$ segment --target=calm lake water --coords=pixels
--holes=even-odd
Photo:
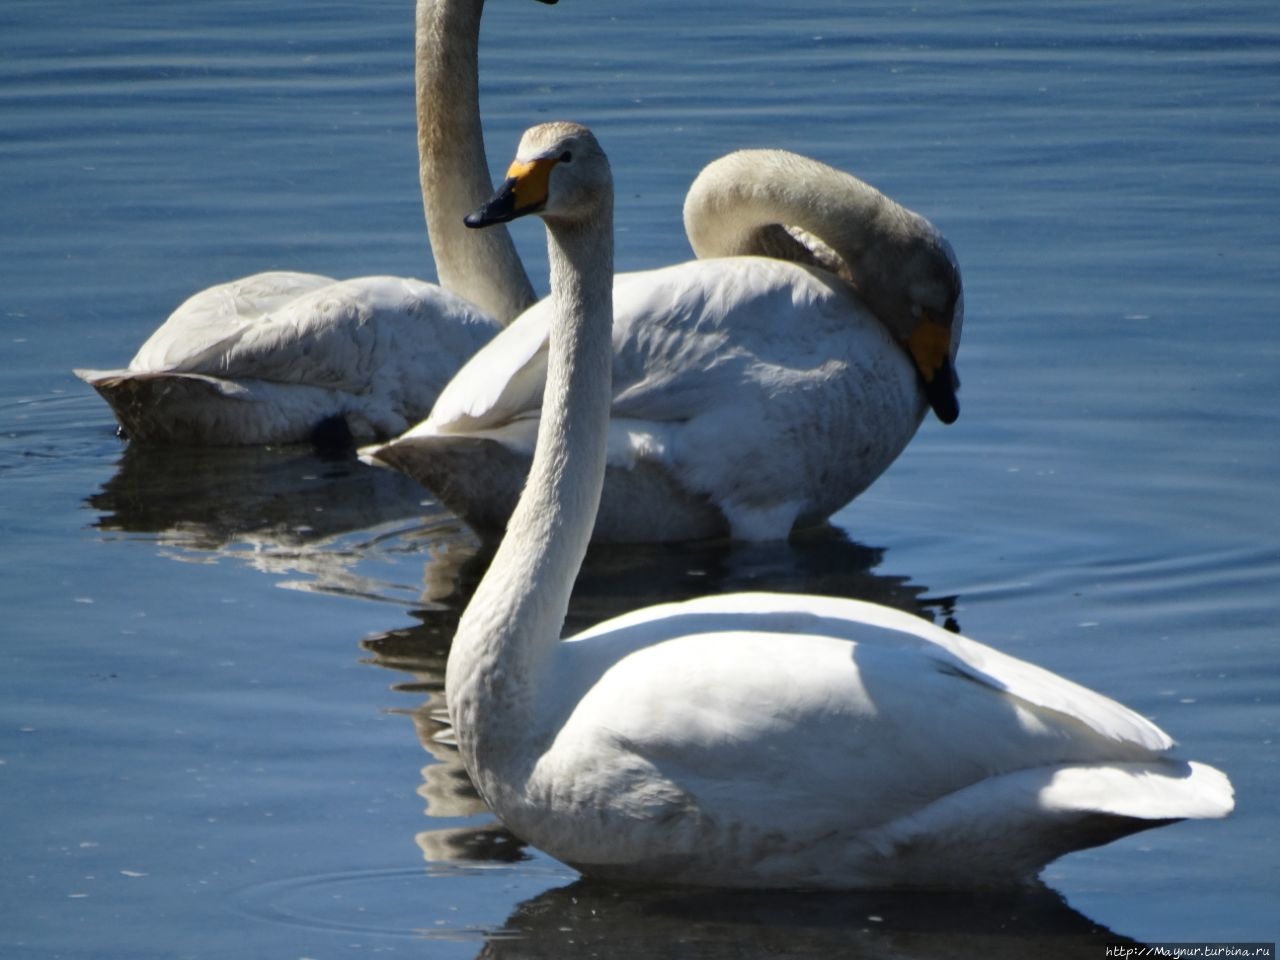
[[[782,145],[856,172],[938,222],[959,252],[967,285],[961,421],[927,425],[896,465],[825,532],[784,545],[595,551],[579,580],[571,627],[653,600],[750,587],[835,593],[902,605],[1115,696],[1168,728],[1189,756],[1224,768],[1237,786],[1238,810],[1227,822],[1185,823],[1067,857],[1047,869],[1044,888],[1019,897],[754,897],[626,892],[596,885],[502,833],[468,790],[439,719],[442,669],[453,624],[486,560],[473,536],[405,479],[301,450],[146,453],[118,442],[108,410],[69,370],[120,365],[174,306],[197,288],[266,268],[434,276],[416,191],[411,0],[91,4],[10,0],[0,10],[0,316],[0,632],[0,952],[7,957],[456,957],[1103,956],[1106,941],[1275,941],[1280,933],[1280,496],[1280,327],[1280,9],[1274,2],[764,3],[490,0],[482,55],[491,163],[503,168],[523,127],[556,115],[591,123],[611,155],[619,190],[619,268],[634,270],[688,257],[678,213],[685,188],[702,164],[733,147]],[[542,230],[535,222],[516,231],[532,275],[546,288]]]

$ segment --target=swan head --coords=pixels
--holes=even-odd
[[[540,214],[544,220],[572,222],[598,218],[612,196],[612,178],[607,158],[590,130],[579,124],[558,121],[538,125],[525,132],[505,180],[488,201],[463,219],[467,226],[477,228],[503,223],[531,214]]]
[[[960,337],[964,311],[962,282],[954,254],[946,240],[930,227],[926,242],[920,244],[908,257],[901,275],[908,277],[905,292],[907,304],[904,342],[921,377],[928,402],[940,421],[947,424],[953,423],[959,416],[958,390],[959,380],[955,367],[955,359]]]

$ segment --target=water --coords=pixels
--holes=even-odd
[[[638,269],[686,257],[678,204],[700,164],[736,146],[784,145],[856,172],[936,220],[959,251],[967,286],[961,421],[949,429],[929,422],[898,463],[825,532],[787,545],[594,551],[578,584],[573,627],[641,602],[745,587],[862,595],[919,611],[1117,697],[1166,726],[1188,756],[1222,766],[1236,783],[1239,810],[1226,822],[1181,824],[1062,859],[1045,873],[1046,887],[1016,898],[638,896],[596,886],[497,830],[465,784],[439,717],[441,672],[453,623],[486,558],[473,536],[405,480],[299,450],[153,454],[120,445],[104,405],[68,371],[121,364],[170,309],[195,289],[262,268],[433,276],[417,196],[411,92],[411,3],[90,4],[10,1],[0,13],[0,200],[4,207],[0,431],[3,645],[0,649],[0,946],[12,957],[655,956],[1103,956],[1103,941],[1277,940],[1280,680],[1275,634],[1280,549],[1275,302],[1280,244],[1280,15],[1270,3],[857,4],[678,3],[490,2],[482,55],[490,157],[501,169],[524,126],[555,115],[590,122],[610,152],[619,186],[619,268]],[[546,287],[540,227],[516,230],[530,273]]]

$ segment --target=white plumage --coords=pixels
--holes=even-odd
[[[1216,769],[1169,759],[1170,737],[1122,705],[1062,678],[899,611],[849,600],[777,594],[739,594],[649,608],[610,621],[560,644],[541,675],[551,679],[523,741],[537,744],[520,786],[519,814],[502,816],[513,832],[589,874],[718,885],[849,887],[998,885],[1028,878],[1056,856],[1175,818],[1222,815],[1231,805],[1231,785]]]
[[[553,302],[545,407],[529,481],[488,571],[463,615],[449,655],[445,690],[461,756],[482,797],[516,835],[588,874],[630,880],[742,887],[949,887],[1016,883],[1067,852],[1180,818],[1225,816],[1234,806],[1230,781],[1214,768],[1173,758],[1170,737],[1147,720],[1100,694],[910,615],[868,603],[803,595],[736,594],[652,607],[610,620],[567,641],[559,640],[572,584],[586,550],[609,456],[611,187],[607,161],[588,130],[559,122],[533,128],[522,141],[512,181],[474,220],[480,224],[542,211],[548,226]]]
[[[492,338],[500,326],[473,306],[437,286],[404,277],[368,277],[342,281],[311,274],[269,272],[214,286],[191,297],[146,341],[125,370],[76,370],[110,403],[126,435],[138,442],[222,445],[303,442],[311,439],[318,428],[331,427],[349,439],[368,440],[399,434],[433,404],[440,391],[462,363]]]

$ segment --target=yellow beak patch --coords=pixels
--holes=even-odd
[[[936,320],[926,312],[908,338],[908,349],[925,383],[931,383],[942,369],[949,363],[951,351],[951,327]]]
[[[508,181],[515,196],[515,210],[539,209],[546,204],[549,191],[549,176],[558,159],[549,157],[536,159],[529,161],[514,161],[507,170]]]
[[[951,324],[937,321],[929,312],[924,312],[919,322],[908,338],[907,348],[921,376],[930,405],[941,422],[950,424],[958,418],[959,410],[956,394],[957,381],[951,359]]]

